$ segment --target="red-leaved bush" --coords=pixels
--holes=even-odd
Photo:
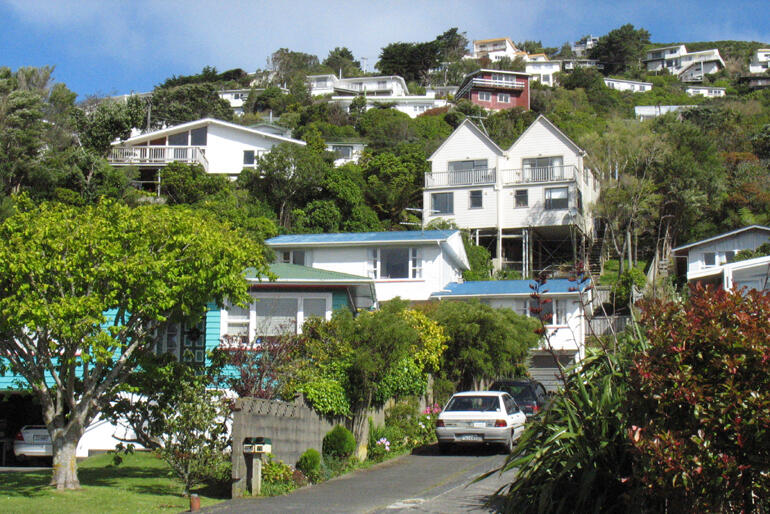
[[[693,290],[690,299],[683,303],[649,302],[643,308],[642,324],[647,330],[648,348],[636,357],[631,372],[628,438],[637,454],[634,477],[668,512],[757,512],[767,507],[770,496],[770,294],[754,291],[732,292],[700,287]]]

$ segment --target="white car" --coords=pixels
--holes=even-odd
[[[50,436],[46,426],[42,425],[28,425],[21,428],[15,438],[13,446],[15,455],[18,460],[23,460],[29,458],[52,457],[52,446]]]
[[[523,433],[526,417],[509,393],[497,391],[474,391],[458,393],[452,396],[437,419],[436,432],[440,452],[445,452],[454,444],[500,444],[509,452],[513,449],[514,441]]]

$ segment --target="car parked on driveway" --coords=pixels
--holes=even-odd
[[[526,417],[509,393],[498,391],[473,391],[454,394],[437,418],[436,428],[439,450],[443,453],[450,449],[453,444],[500,444],[509,452],[512,450],[514,442],[523,431]]]
[[[42,425],[25,425],[16,435],[13,446],[15,455],[18,460],[24,460],[30,458],[47,458],[52,457],[52,446],[50,436],[46,426]]]
[[[528,418],[535,416],[547,406],[549,399],[544,387],[541,383],[530,379],[502,379],[492,383],[489,390],[504,391],[511,395]]]

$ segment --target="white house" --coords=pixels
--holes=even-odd
[[[646,121],[669,113],[670,112],[677,112],[686,109],[697,107],[694,105],[649,105],[647,106],[635,106],[634,110],[635,112],[635,117],[640,121]]]
[[[384,96],[366,96],[366,110],[373,108],[378,104],[392,105],[393,108],[414,118],[428,110],[439,107],[443,107],[447,105],[447,100],[443,98],[436,98],[434,93],[428,93],[425,95],[419,95],[397,96],[388,97]],[[332,96],[330,101],[340,105],[346,109],[349,109],[355,97],[351,96]]]
[[[594,224],[589,206],[599,197],[599,183],[584,163],[586,153],[541,114],[507,150],[502,149],[467,118],[430,157],[431,172],[426,173],[423,203],[423,221],[428,222],[440,219],[454,222],[459,228],[470,229],[474,240],[490,249],[497,269],[512,268],[521,271],[525,277],[551,264],[557,256],[566,260],[578,260],[578,248],[583,248],[592,237]]]
[[[358,162],[366,147],[366,143],[359,141],[326,141],[326,150],[335,154],[334,166],[339,166],[353,162]]]
[[[645,62],[648,71],[658,71],[667,70],[684,82],[701,82],[705,75],[715,73],[724,68],[725,64],[720,55],[718,49],[711,49],[693,52],[688,52],[684,44],[657,48],[647,51]]]
[[[107,160],[114,166],[134,166],[139,168],[141,177],[139,181],[143,186],[160,187],[160,169],[172,162],[180,162],[201,165],[207,173],[227,176],[231,178],[236,178],[245,167],[254,167],[259,156],[270,151],[273,147],[281,143],[305,145],[305,142],[276,134],[211,118],[206,118],[150,132],[113,144]]]
[[[591,292],[586,281],[581,284],[567,279],[549,279],[543,288],[542,297],[552,302],[538,304],[543,310],[541,315],[550,314],[553,318],[545,325],[551,349],[556,353],[562,365],[567,366],[580,360],[585,356],[585,306],[589,305]],[[532,316],[530,307],[537,306],[531,296],[536,283],[530,280],[507,280],[503,281],[475,281],[449,284],[441,291],[435,292],[431,297],[440,300],[461,300],[476,299],[495,308],[505,307],[525,316]],[[558,371],[552,355],[548,351],[545,339],[539,348],[532,351],[529,373],[536,379],[544,383],[548,389],[555,389],[558,385],[555,379]]]
[[[630,80],[607,77],[603,79],[605,84],[608,88],[621,91],[640,92],[646,92],[651,90],[653,86],[652,83]]]
[[[531,80],[536,81],[549,86],[555,86],[555,74],[562,71],[562,61],[557,60],[551,61],[543,54],[537,54],[546,58],[531,60],[526,63],[526,73],[531,75]]]
[[[510,38],[505,37],[503,38],[493,38],[473,41],[473,48],[471,54],[467,55],[466,58],[478,59],[485,57],[489,58],[492,62],[498,61],[504,58],[508,58],[512,60],[521,55],[527,55],[517,48]]]
[[[685,89],[686,93],[690,96],[702,96],[710,98],[723,97],[726,93],[726,88],[722,87],[706,86],[698,86],[688,85]]]
[[[740,289],[744,288],[762,291],[770,291],[770,255],[716,266],[688,274],[688,283],[695,283],[708,284],[727,289]]]
[[[591,35],[588,35],[573,44],[571,48],[574,53],[579,57],[583,57],[586,55],[587,51],[595,47],[599,40],[600,39]]]
[[[427,230],[419,231],[284,235],[267,240],[266,244],[275,251],[278,261],[313,267],[320,269],[369,277],[374,280],[377,300],[384,301],[398,296],[408,300],[427,300],[433,292],[441,290],[449,283],[460,281],[464,270],[470,269],[459,230]]]
[[[721,266],[733,263],[735,256],[739,251],[748,249],[754,250],[762,244],[770,241],[770,227],[753,225],[675,248],[671,251],[676,259],[676,268],[679,275],[686,275],[688,281],[697,278],[712,275]]]
[[[753,56],[749,65],[749,72],[753,74],[759,74],[767,72],[770,68],[770,48],[765,48],[761,49],[757,49]]]

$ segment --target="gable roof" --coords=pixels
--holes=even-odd
[[[698,246],[718,240],[736,235],[745,231],[754,230],[766,231],[770,236],[770,227],[758,225],[751,225],[746,227],[745,227],[698,241],[674,248],[670,251],[676,252]]]
[[[447,284],[443,290],[433,293],[431,298],[507,296],[518,296],[528,298],[533,292],[533,288],[538,284],[532,280],[504,280],[500,281],[484,281],[454,282]],[[541,289],[541,294],[546,296],[557,294],[578,294],[578,288],[585,290],[590,281],[586,280],[580,283],[566,279],[550,279]]]
[[[495,152],[499,155],[503,155],[503,151],[485,132],[480,129],[467,117],[442,143],[427,160],[430,161],[442,150],[463,126],[467,126],[479,139],[490,147]]]
[[[201,119],[150,132],[137,136],[129,138],[124,141],[112,144],[116,145],[133,144],[140,143],[184,131],[211,125],[215,125],[229,128],[246,133],[280,141],[303,145],[307,145],[304,141],[282,136],[268,132],[212,118]]]
[[[528,133],[537,123],[541,123],[555,132],[557,136],[563,138],[564,142],[573,148],[576,153],[583,156],[587,155],[587,152],[581,148],[553,123],[541,113],[532,124],[516,139],[508,150],[511,151],[517,144],[525,138]]]
[[[459,234],[459,230],[428,230],[424,231],[402,231],[380,232],[344,233],[312,234],[304,234],[282,235],[264,241],[268,246],[275,247],[320,246],[335,246],[368,245],[415,243],[430,243],[447,241],[451,235]]]

